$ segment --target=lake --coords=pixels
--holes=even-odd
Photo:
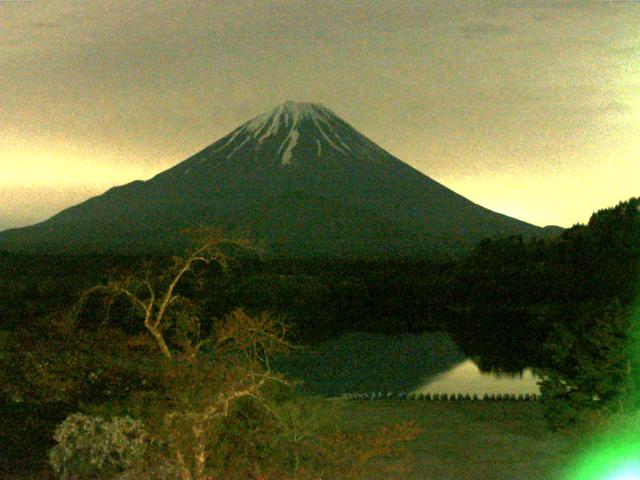
[[[411,392],[419,394],[455,394],[472,395],[476,394],[480,397],[486,394],[490,395],[501,394],[539,394],[538,377],[534,375],[531,369],[525,369],[521,374],[491,373],[482,372],[473,360],[467,359],[447,371],[437,376]]]
[[[522,375],[492,374],[481,373],[475,363],[469,359],[445,332],[430,332],[414,335],[409,334],[393,335],[356,332],[345,334],[315,346],[302,349],[284,357],[277,358],[274,363],[274,369],[283,373],[289,378],[301,381],[301,389],[311,395],[338,396],[345,393],[368,392],[474,394],[531,394],[539,392],[535,378],[530,370],[525,370]]]

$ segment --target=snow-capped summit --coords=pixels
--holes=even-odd
[[[272,129],[279,126],[286,128],[294,129],[302,120],[321,121],[328,118],[337,117],[335,114],[321,104],[315,103],[288,101],[261,115],[259,115],[245,124],[248,130],[257,133],[265,129]]]
[[[292,152],[300,136],[299,128],[302,121],[314,123],[319,129],[319,122],[326,122],[332,117],[337,116],[320,104],[287,101],[268,112],[258,116],[241,126],[242,131],[249,133],[257,140],[257,149],[267,140],[282,131],[288,132],[281,149],[281,164],[286,165],[292,162]]]
[[[260,168],[308,164],[319,161],[331,163],[368,160],[369,161],[384,161],[390,155],[357,131],[333,112],[320,104],[287,101],[267,112],[257,116],[242,125],[197,155],[201,164],[207,161],[225,162],[240,158]],[[192,171],[193,167],[189,161],[183,167]]]
[[[323,105],[288,101],[250,120],[198,153],[147,181],[138,181],[111,189],[104,194],[65,210],[41,224],[0,233],[0,248],[71,250],[108,250],[173,249],[181,237],[179,232],[186,227],[209,225],[235,230],[241,229],[266,242],[273,253],[281,255],[366,256],[423,254],[427,252],[451,253],[463,251],[485,237],[515,234],[545,236],[543,229],[491,211],[477,205],[414,169],[381,148]]]

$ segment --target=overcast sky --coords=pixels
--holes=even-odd
[[[299,1],[107,0],[0,0],[0,229],[31,224],[117,184],[148,178],[188,157],[249,119],[287,100],[321,102],[392,154],[478,204],[539,225],[584,223],[592,212],[640,194],[640,1],[472,1],[303,0]]]

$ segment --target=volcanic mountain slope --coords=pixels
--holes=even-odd
[[[182,228],[204,225],[219,226],[229,231],[241,230],[264,242],[272,254],[288,256],[324,255],[353,257],[434,253],[455,253],[468,249],[482,238],[500,235],[549,236],[547,230],[491,211],[471,202],[402,162],[365,137],[328,109],[318,104],[288,102],[267,113],[250,120],[202,151],[147,181],[137,181],[115,188],[70,208],[39,224],[0,233],[0,248],[27,250],[68,251],[105,251],[170,250],[178,244]]]

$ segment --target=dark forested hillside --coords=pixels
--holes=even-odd
[[[463,347],[483,360],[487,368],[495,367],[518,370],[525,364],[543,365],[549,356],[542,346],[559,325],[571,325],[581,317],[599,318],[613,302],[628,307],[637,296],[640,277],[640,199],[634,198],[613,207],[595,212],[586,226],[579,224],[567,230],[555,240],[524,240],[520,237],[502,238],[481,242],[470,256],[456,265],[451,294],[454,299],[453,305],[464,313],[452,327]]]
[[[219,264],[194,267],[175,290],[180,298],[195,299],[189,310],[210,325],[241,307],[258,319],[266,310],[290,325],[289,340],[310,345],[348,331],[396,333],[448,330],[460,348],[484,369],[518,371],[531,366],[546,372],[544,403],[551,424],[562,424],[585,408],[600,408],[591,399],[608,402],[620,396],[628,376],[629,310],[637,292],[640,269],[640,199],[633,199],[595,213],[587,225],[576,225],[554,240],[529,240],[516,236],[484,240],[465,258],[458,261],[436,261],[425,258],[378,261],[321,259],[263,259],[247,256],[230,261],[224,274]],[[0,432],[0,436],[13,448],[0,462],[15,461],[15,452],[28,450],[27,445],[34,442],[40,446],[19,461],[41,463],[60,413],[77,409],[80,401],[108,398],[117,389],[140,388],[147,393],[157,378],[138,371],[134,356],[123,361],[123,350],[138,355],[148,336],[140,322],[140,313],[126,298],[97,294],[87,298],[72,325],[61,314],[76,305],[83,291],[96,284],[127,284],[127,278],[155,278],[162,283],[167,266],[185,261],[180,258],[100,255],[36,255],[0,253],[0,356],[13,359],[13,367],[0,371],[0,386],[8,425],[21,425],[20,412],[30,412],[32,420],[27,432],[11,427]],[[104,377],[98,385],[87,384],[85,376],[98,369]],[[570,400],[562,388],[571,383]],[[100,365],[114,363],[105,370]]]
[[[242,258],[234,262],[227,275],[219,275],[219,269],[203,269],[183,287],[202,300],[205,315],[219,316],[240,305],[255,311],[269,310],[282,315],[291,323],[298,338],[313,342],[349,330],[396,333],[448,327],[461,335],[461,342],[477,347],[485,340],[495,347],[497,337],[506,351],[524,350],[512,346],[525,341],[534,349],[556,319],[568,314],[575,305],[590,301],[608,302],[614,297],[628,305],[636,291],[639,251],[635,219],[638,199],[632,200],[595,213],[587,225],[575,225],[555,240],[527,239],[517,236],[484,240],[465,258],[456,262],[424,259],[366,260]],[[0,253],[0,307],[2,328],[7,328],[53,309],[68,307],[84,288],[104,280],[115,272],[133,271],[150,262],[160,265],[171,260],[165,257],[94,255],[36,255]]]

